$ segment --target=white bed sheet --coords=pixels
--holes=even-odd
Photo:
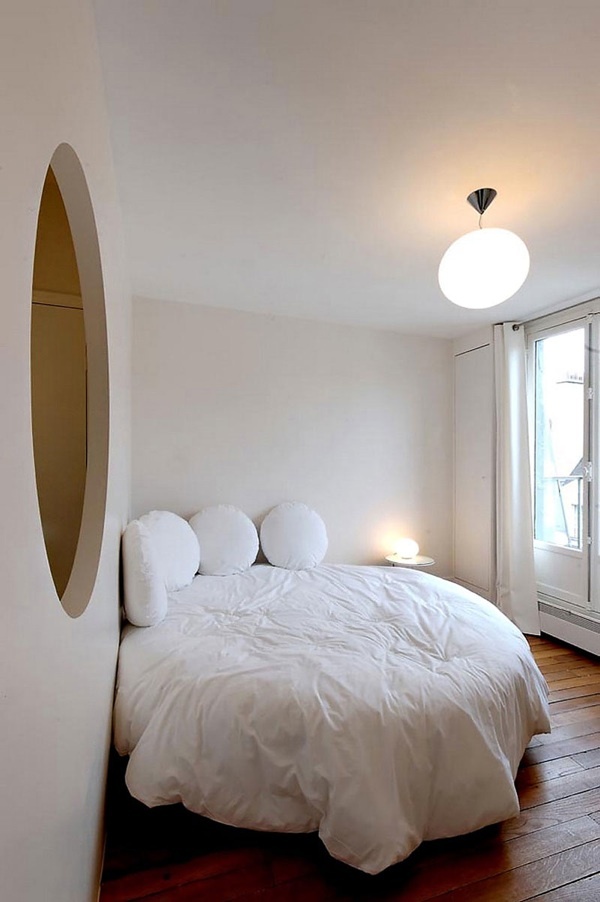
[[[197,576],[191,586],[171,595],[166,620],[151,628],[126,627],[121,645],[115,715],[116,749],[130,755],[126,780],[132,794],[149,806],[181,802],[191,810],[227,824],[256,829],[295,832],[317,831],[332,856],[372,874],[408,856],[423,840],[458,835],[513,816],[520,810],[513,777],[532,734],[550,731],[546,686],[522,634],[492,605],[462,587],[410,569],[324,565],[308,571],[293,572],[259,565],[240,575],[225,577]]]

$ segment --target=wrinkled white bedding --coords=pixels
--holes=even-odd
[[[197,576],[191,586],[170,595],[167,619],[150,629],[126,627],[121,645],[115,715],[115,740],[118,751],[130,755],[126,780],[131,793],[149,806],[181,802],[190,809],[221,822],[254,829],[300,832],[317,831],[331,855],[372,874],[408,856],[422,841],[464,833],[515,815],[519,809],[513,778],[531,735],[549,730],[546,687],[523,636],[494,606],[460,587],[424,573],[400,568],[323,565],[312,570],[295,572],[259,565],[240,575],[227,577]]]

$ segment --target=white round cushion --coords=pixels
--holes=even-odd
[[[173,513],[166,511],[153,511],[139,518],[139,522],[146,527],[151,537],[157,559],[157,565],[163,574],[167,591],[175,591],[190,584],[198,571],[200,552],[196,535],[187,521]]]
[[[124,580],[124,606],[127,619],[134,625],[141,627],[153,626],[163,620],[167,611],[167,593],[163,574],[160,568],[150,533],[144,524],[134,520],[127,525],[122,537],[123,572]]]
[[[292,570],[308,569],[318,565],[323,559],[327,551],[328,541],[325,524],[319,515],[305,504],[297,502],[285,502],[273,508],[265,518],[260,528],[260,538],[262,549],[268,561],[275,566]]]
[[[248,569],[255,561],[259,547],[258,534],[254,524],[244,512],[228,504],[205,508],[190,519],[190,525],[197,537],[200,548],[200,574],[225,576],[242,572]]]

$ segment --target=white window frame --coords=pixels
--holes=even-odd
[[[600,501],[600,364],[592,353],[585,371],[584,391],[588,401],[585,406],[585,420],[584,459],[594,461],[595,472],[588,494],[588,502],[583,511],[583,536],[588,585],[587,603],[583,606],[552,598],[552,604],[574,613],[582,613],[596,620],[600,620],[600,597],[594,605],[594,593],[600,585],[600,567],[592,565],[592,553],[600,553],[600,539],[598,517],[592,515]],[[535,384],[535,362],[534,345],[537,340],[575,328],[587,325],[588,337],[598,340],[600,333],[600,298],[595,298],[582,304],[523,323],[527,350],[528,394],[528,407],[532,485],[532,493],[535,491],[535,406],[534,402]],[[581,554],[580,550],[566,548],[534,539],[535,546],[570,556],[577,556]],[[589,397],[592,387],[596,394],[594,401]],[[532,494],[532,510],[535,500]],[[587,541],[588,536],[592,544]]]

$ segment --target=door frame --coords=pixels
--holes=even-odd
[[[600,347],[600,298],[582,305],[525,324],[527,351],[528,388],[528,408],[532,481],[532,493],[535,494],[535,341],[579,328],[585,328],[586,356],[584,370],[584,447],[583,456],[585,462],[596,461],[595,470],[600,470],[600,366],[592,349]],[[581,592],[583,603],[579,604],[575,593],[568,599],[544,592],[544,585],[536,578],[539,600],[573,613],[600,619],[600,599],[594,605],[594,599],[600,586],[600,566],[599,493],[598,477],[584,480],[584,499],[582,517],[582,550],[561,547],[534,538],[534,549],[581,560],[583,570]]]

